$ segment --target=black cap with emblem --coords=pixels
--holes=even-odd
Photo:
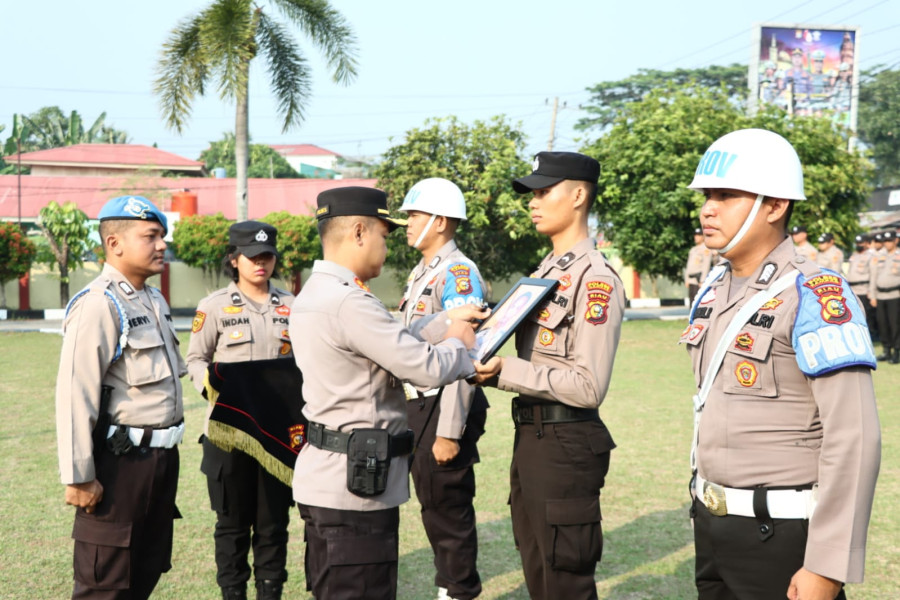
[[[391,218],[387,206],[387,194],[380,189],[357,186],[349,186],[323,191],[317,197],[317,204],[316,217],[319,221],[337,216],[369,216],[378,218],[387,224],[389,231],[393,231],[397,228],[406,225],[406,220]]]
[[[245,221],[233,224],[229,230],[229,244],[235,247],[237,253],[242,254],[248,258],[253,258],[264,253],[270,253],[278,256],[276,245],[277,231],[272,225],[258,221]]]
[[[526,193],[533,190],[548,188],[553,186],[564,180],[586,181],[597,185],[600,172],[600,165],[598,161],[583,154],[571,152],[539,152],[534,158],[531,174],[513,181],[513,187],[517,193]]]
[[[818,243],[823,243],[832,242],[834,239],[833,234],[829,233],[824,233],[820,235],[818,239]]]

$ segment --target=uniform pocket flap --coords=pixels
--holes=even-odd
[[[131,329],[127,336],[127,347],[140,350],[162,346],[164,342],[158,329],[154,328]]]
[[[331,538],[327,540],[328,564],[335,566],[374,564],[392,562],[398,560],[398,542],[395,534],[380,534],[348,538]]]
[[[223,332],[222,336],[226,338],[226,346],[230,347],[248,342],[252,342],[252,335],[249,327],[239,326],[241,327],[236,327],[230,328]]]
[[[751,329],[744,329],[739,332],[728,348],[728,351],[740,356],[746,356],[759,361],[765,361],[773,341],[773,334]]]
[[[82,517],[77,512],[73,529],[72,538],[77,541],[102,546],[108,546],[126,548],[130,546],[132,527],[131,523],[99,521]]]
[[[548,499],[545,506],[547,523],[551,525],[579,525],[601,521],[599,497],[591,498]]]
[[[531,313],[529,319],[548,329],[555,329],[567,315],[567,310],[552,301],[547,302],[542,306]]]
[[[609,452],[617,447],[611,435],[607,429],[604,430],[591,433],[589,437],[589,442],[592,453],[598,455]]]
[[[678,343],[685,343],[691,346],[697,346],[706,334],[707,326],[703,324],[696,323],[692,324],[689,324],[683,332]]]

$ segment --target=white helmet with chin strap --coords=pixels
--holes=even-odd
[[[442,178],[429,178],[418,182],[407,193],[399,210],[404,212],[417,211],[432,215],[412,247],[418,248],[437,216],[466,220],[466,205],[464,196],[460,188],[450,181]]]
[[[765,197],[793,200],[805,200],[802,165],[794,148],[785,138],[771,131],[760,129],[743,129],[726,134],[714,142],[706,151],[700,161],[689,189],[700,191],[707,189],[734,189],[757,194],[756,202],[739,231],[726,246],[717,251],[724,253],[734,248],[747,232]]]

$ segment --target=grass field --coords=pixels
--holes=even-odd
[[[686,352],[675,343],[684,322],[635,321],[625,323],[610,391],[600,411],[618,444],[602,499],[605,539],[604,558],[596,573],[599,596],[611,599],[684,599],[697,597],[693,585],[693,551],[687,511],[688,454],[691,432],[691,374]],[[0,600],[67,598],[71,591],[72,509],[63,504],[63,489],[57,478],[53,393],[61,338],[53,334],[0,334],[0,542],[2,546]],[[524,599],[528,598],[513,545],[507,504],[507,478],[513,430],[509,414],[509,394],[489,389],[491,405],[487,432],[480,445],[482,460],[478,468],[479,567],[484,580],[484,599]],[[153,598],[202,600],[220,598],[215,582],[212,530],[215,516],[209,509],[205,483],[199,471],[200,446],[194,443],[202,429],[205,402],[186,384],[185,406],[188,435],[183,446],[178,505],[185,518],[176,523],[173,570],[164,576]],[[900,598],[900,490],[900,404],[894,395],[900,387],[900,366],[884,366],[875,373],[883,437],[882,467],[869,536],[866,583],[847,588],[852,599]],[[434,597],[431,554],[418,517],[418,507],[414,499],[401,508],[400,600],[426,600]],[[306,598],[302,569],[303,552],[301,520],[295,511],[292,516],[286,598]]]

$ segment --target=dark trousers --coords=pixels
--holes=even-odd
[[[226,453],[208,440],[204,440],[202,470],[207,476],[208,489],[211,506],[218,516],[214,535],[217,570],[217,582],[220,587],[244,586],[251,576],[247,557],[252,546],[253,551],[253,569],[256,580],[286,581],[287,577],[286,565],[288,534],[289,510],[293,502],[291,489],[262,468],[256,459],[238,450]]]
[[[700,600],[749,600],[785,598],[791,578],[803,565],[808,532],[808,519],[773,519],[774,534],[763,541],[760,534],[760,524],[755,518],[736,516],[715,517],[696,499],[693,508],[696,557],[695,578]],[[842,590],[836,599],[846,600]]]
[[[447,465],[437,465],[431,450],[435,440],[441,405],[435,405],[436,397],[423,398],[407,402],[409,426],[416,434],[417,449],[410,470],[421,509],[422,523],[434,553],[435,585],[447,589],[451,597],[460,600],[469,600],[478,596],[482,588],[477,566],[477,539],[476,518],[473,502],[476,491],[474,465],[479,459],[476,443],[484,431],[488,402],[481,388],[476,389],[463,436],[459,439],[460,453]]]
[[[175,504],[179,466],[178,449],[133,448],[128,454],[116,456],[102,448],[95,455],[96,478],[104,488],[102,501],[98,504],[94,513],[88,515],[83,508],[77,508],[73,531],[74,545],[74,579],[72,599],[112,600],[143,600],[149,598],[162,573],[170,570],[174,519],[180,517]]]
[[[601,557],[603,544],[599,495],[609,467],[610,452],[615,445],[605,425],[600,420],[586,422],[520,425],[517,429],[511,469],[511,489],[510,498],[513,532],[522,562],[524,574],[530,597],[535,600],[580,600],[597,598],[594,572]]]
[[[688,286],[689,303],[692,305],[696,296],[700,289],[700,285],[691,283]]]
[[[331,509],[298,504],[305,526],[306,553],[305,558],[307,588],[317,600],[392,600],[396,598],[397,580],[399,508],[371,511],[355,511]]]
[[[885,349],[893,348],[894,349],[900,348],[900,299],[894,299],[886,300],[878,299],[876,308],[879,334],[882,343]]]
[[[880,341],[877,320],[877,308],[870,305],[869,295],[859,295],[858,298],[862,307],[864,308],[865,312],[867,326],[869,330],[872,341],[876,342]]]

